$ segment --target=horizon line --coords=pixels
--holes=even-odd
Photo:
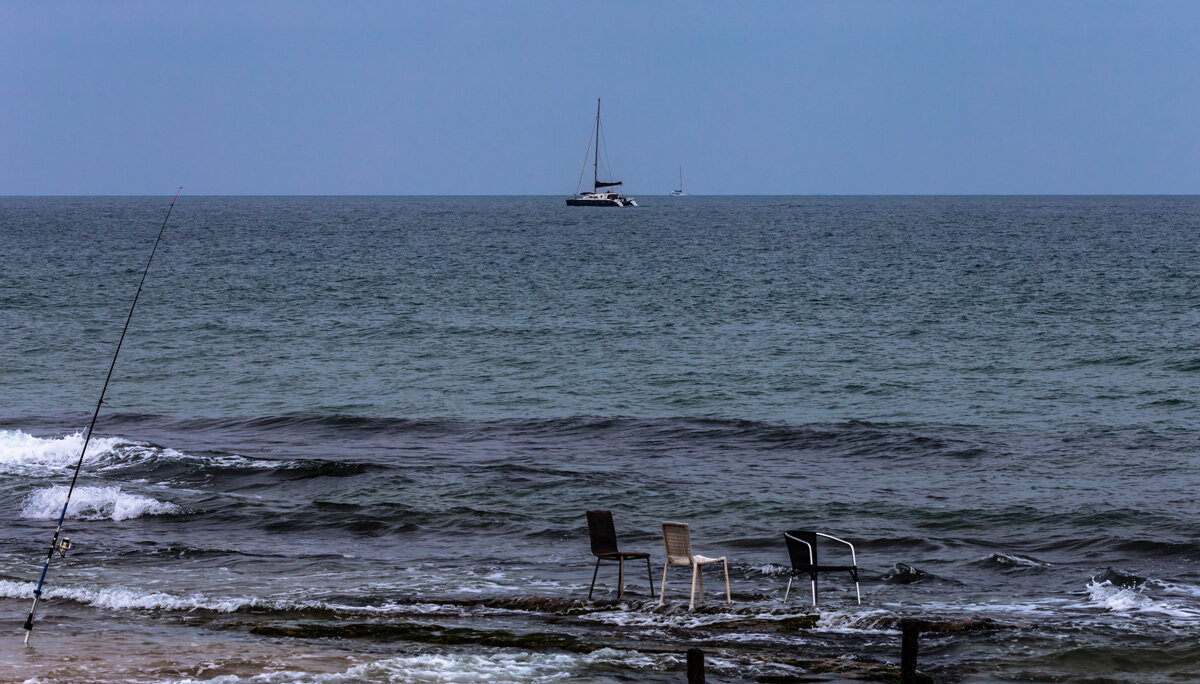
[[[873,197],[878,198],[899,197],[1200,197],[1200,193],[1035,193],[780,193],[758,194],[688,194],[683,197],[718,198],[755,197]],[[189,194],[185,192],[180,196],[198,198],[238,197],[251,198],[259,197],[360,198],[374,197],[379,198],[560,198],[572,196],[561,194],[405,194],[353,193],[322,194],[318,193],[273,193],[269,194],[249,193]],[[0,194],[0,198],[121,198],[144,197],[171,197],[175,193],[137,194],[121,193],[99,194]],[[642,197],[680,198],[667,194],[641,194]]]

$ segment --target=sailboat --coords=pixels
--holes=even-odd
[[[616,192],[601,190],[605,188],[612,188],[623,185],[621,181],[600,181],[598,174],[598,162],[599,158],[601,130],[600,121],[600,100],[598,97],[594,134],[595,147],[593,155],[594,164],[594,180],[592,193],[579,193],[583,173],[581,169],[580,180],[574,195],[566,200],[567,206],[613,206],[618,207],[637,206],[635,199]],[[586,168],[586,156],[583,167]]]
[[[679,184],[679,188],[670,192],[670,196],[686,196],[688,193],[685,192],[683,188],[682,172],[682,168],[680,165],[679,170],[680,179]]]

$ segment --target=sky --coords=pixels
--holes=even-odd
[[[322,2],[0,1],[0,195],[168,195],[180,184],[193,195],[570,195],[577,187],[598,98],[602,98],[606,145],[614,172],[632,196],[665,194],[676,186],[681,165],[687,191],[698,194],[1200,194],[1200,3],[1141,1],[935,2],[907,1],[584,2]]]

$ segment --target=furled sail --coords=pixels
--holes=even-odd
[[[596,181],[594,186],[597,188],[617,186],[623,185],[621,181],[608,182],[604,182]]]

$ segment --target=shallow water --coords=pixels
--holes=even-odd
[[[1200,512],[1196,447],[1200,198],[714,198],[640,199],[637,211],[568,210],[558,198],[181,198],[146,285],[66,525],[77,550],[54,565],[32,650],[20,648],[21,623],[108,360],[166,202],[157,198],[0,198],[0,388],[0,606],[11,615],[11,638],[0,641],[0,679],[127,681],[680,681],[686,646],[703,645],[716,682],[806,675],[835,681],[897,662],[899,616],[995,620],[991,629],[923,637],[921,669],[945,681],[1177,681],[1200,676]],[[602,567],[596,606],[521,598],[585,599],[591,574],[583,511],[612,508],[623,546],[655,552],[655,582],[661,581],[661,520],[689,521],[698,553],[729,556],[734,606],[722,608],[714,570],[703,610],[687,612],[685,570],[670,574],[667,608],[648,601],[645,565],[627,569],[629,603],[613,606],[615,569]],[[863,572],[863,606],[853,605],[853,585],[831,576],[814,614],[801,584],[785,605],[784,529],[812,527],[853,540]],[[369,624],[407,631],[353,637],[349,625]],[[531,632],[574,643],[516,639]],[[433,634],[433,624],[474,631]],[[815,615],[812,627],[787,619]]]

